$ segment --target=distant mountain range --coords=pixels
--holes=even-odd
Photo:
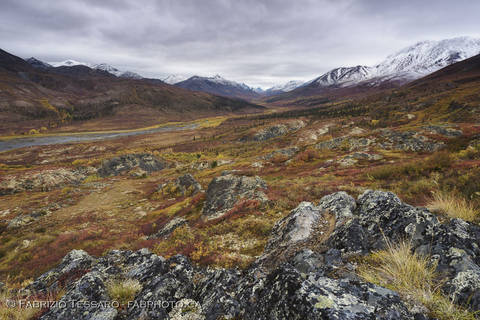
[[[120,70],[106,63],[94,64],[84,62],[80,62],[72,59],[65,60],[60,62],[52,62],[46,63],[39,60],[33,57],[25,60],[35,67],[45,68],[52,67],[62,67],[66,66],[68,67],[75,66],[79,65],[86,66],[92,69],[101,70],[105,71],[118,77],[134,79],[142,79],[143,77],[136,73],[131,71],[124,70]]]
[[[65,123],[74,124],[76,120],[93,122],[95,127],[104,128],[108,121],[110,128],[129,128],[151,125],[169,121],[183,121],[222,114],[261,112],[264,107],[241,100],[217,96],[202,92],[194,92],[178,87],[170,86],[159,80],[128,76],[128,71],[121,72],[105,64],[92,66],[72,61],[51,64],[32,58],[25,60],[0,49],[0,123],[0,134],[22,134],[32,129],[52,129]]]
[[[356,85],[362,82],[367,81],[374,85],[387,81],[391,82],[393,81],[404,83],[417,79],[440,69],[451,64],[473,56],[480,53],[480,39],[476,39],[468,37],[461,37],[436,41],[422,41],[403,49],[396,53],[389,56],[383,61],[377,65],[371,67],[358,65],[353,67],[346,67],[336,68],[306,83],[305,85],[323,87],[336,86],[340,86],[344,87]]]

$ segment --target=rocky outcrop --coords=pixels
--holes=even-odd
[[[182,315],[191,319],[239,318],[244,319],[399,319],[430,319],[424,308],[405,301],[398,293],[362,280],[355,273],[356,266],[351,257],[364,255],[386,247],[386,240],[394,242],[411,238],[413,250],[420,254],[428,254],[437,267],[437,271],[447,277],[443,289],[455,301],[474,310],[480,310],[479,282],[480,276],[480,226],[456,219],[442,223],[426,209],[408,206],[392,193],[368,190],[356,200],[343,191],[323,197],[318,204],[303,202],[275,225],[263,255],[246,270],[212,269],[195,266],[186,257],[178,255],[167,260],[144,249],[137,251],[112,251],[100,258],[94,258],[82,251],[73,251],[66,256],[58,267],[41,276],[27,288],[31,292],[55,289],[62,283],[66,283],[66,293],[61,299],[68,308],[51,308],[39,319],[183,319]],[[141,289],[129,304],[121,308],[113,308],[109,305],[91,306],[79,305],[71,306],[70,301],[111,301],[106,284],[112,278],[133,279],[141,283]]]
[[[11,194],[26,191],[48,191],[53,189],[70,185],[75,185],[80,183],[90,174],[95,173],[95,169],[90,167],[91,168],[81,168],[73,170],[65,168],[53,169],[49,169],[41,171],[29,172],[21,174],[6,176],[1,179],[0,184],[0,195]]]
[[[149,239],[165,238],[169,236],[174,230],[188,223],[186,219],[180,217],[176,217],[171,220],[162,228],[156,233],[154,235],[150,236],[149,235]]]
[[[377,161],[383,159],[383,156],[379,154],[370,153],[362,152],[354,152],[354,153],[347,155],[338,161],[339,164],[344,167],[348,167],[356,164],[360,161]]]
[[[294,156],[295,154],[299,152],[299,148],[297,147],[291,147],[289,148],[279,149],[267,154],[268,155],[263,156],[263,159],[267,160],[271,160],[276,158],[278,157],[285,158],[285,160],[290,158]]]
[[[426,126],[422,128],[431,133],[441,135],[448,137],[458,137],[463,135],[463,134],[462,130],[455,128],[454,128],[449,125],[429,125],[431,126]]]
[[[296,131],[304,127],[305,127],[305,123],[301,120],[294,120],[296,121],[291,121],[283,124],[279,124],[262,129],[253,135],[252,141],[265,141],[277,137],[285,135],[290,132]],[[247,137],[241,140],[249,140]]]
[[[103,177],[110,176],[114,175],[115,176],[129,171],[133,169],[140,169],[147,173],[164,169],[168,165],[164,160],[156,158],[156,157],[150,154],[145,153],[143,154],[128,154],[117,157],[104,161],[101,166],[98,170],[98,174]]]
[[[366,150],[371,146],[376,145],[376,138],[355,137],[343,136],[344,137],[339,137],[329,140],[321,142],[315,145],[316,148],[320,150],[330,150],[341,149],[345,151]]]
[[[430,139],[414,131],[410,131],[400,132],[388,129],[385,129],[381,131],[382,136],[386,141],[380,145],[385,149],[395,149],[404,151],[421,152],[433,152],[442,149],[445,145],[443,142]]]
[[[220,217],[230,210],[238,203],[243,200],[257,200],[261,202],[265,202],[269,200],[262,190],[267,188],[266,182],[258,176],[253,177],[245,176],[238,176],[227,172],[227,174],[214,178],[210,183],[207,190],[206,201],[202,211],[203,216],[208,219],[212,219]]]
[[[197,193],[202,191],[202,187],[201,186],[198,182],[192,175],[187,173],[183,175],[176,179],[176,185],[178,188],[182,196],[188,195],[189,196],[197,194]]]

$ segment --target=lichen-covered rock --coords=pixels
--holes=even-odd
[[[67,285],[72,279],[76,279],[80,275],[82,275],[88,271],[98,260],[92,257],[88,253],[83,250],[72,250],[63,258],[61,263],[56,267],[40,276],[25,289],[33,293],[43,293],[56,291],[61,287]]]
[[[176,217],[171,220],[161,229],[156,233],[148,238],[151,239],[155,239],[168,237],[174,230],[186,224],[187,224],[187,220],[183,218],[179,217]]]
[[[51,169],[6,176],[0,180],[0,195],[12,194],[29,190],[34,191],[48,191],[52,189],[69,185],[75,185],[80,183],[90,174],[95,171],[93,168],[81,168],[73,170],[62,168],[57,169]]]
[[[285,135],[290,132],[296,131],[304,127],[305,123],[301,120],[294,120],[296,121],[291,121],[283,124],[279,124],[268,127],[257,132],[253,137],[253,141],[264,141],[280,136]]]
[[[105,280],[105,276],[101,273],[97,271],[93,271],[86,274],[76,282],[75,286],[70,290],[59,300],[58,304],[50,308],[48,312],[42,315],[40,319],[45,320],[71,319],[86,320],[114,320],[118,312],[113,303],[108,303],[111,301],[106,289]]]
[[[462,130],[454,128],[453,128],[449,125],[429,125],[431,126],[427,126],[423,127],[423,128],[431,133],[442,135],[448,137],[458,137],[463,135],[463,134]]]
[[[445,276],[444,292],[457,303],[476,311],[480,310],[480,227],[456,218],[442,223],[426,209],[409,206],[392,193],[368,190],[355,200],[343,191],[323,197],[317,206],[308,202],[302,203],[276,224],[264,252],[247,270],[213,269],[193,265],[188,258],[178,255],[167,260],[143,248],[135,252],[115,250],[99,258],[94,258],[80,250],[71,251],[57,267],[36,279],[24,292],[46,292],[57,289],[64,283],[66,293],[60,300],[66,304],[66,308],[53,307],[40,319],[114,319],[118,320],[193,319],[217,320],[222,318],[261,319],[389,319],[430,320],[424,307],[405,302],[400,295],[390,290],[364,281],[356,275],[355,255],[365,255],[386,247],[386,240],[394,242],[409,238],[414,251],[420,254],[428,254],[436,265],[439,273]],[[95,306],[71,305],[72,301],[111,301],[106,284],[110,279],[137,279],[142,287],[127,307],[118,310],[108,305]]]
[[[354,198],[350,196],[344,191],[340,191],[323,197],[320,201],[318,207],[323,210],[327,211],[335,216],[335,222],[337,227],[345,221],[353,217],[354,210],[356,209],[356,202]]]
[[[167,164],[164,160],[156,158],[156,157],[150,154],[145,153],[143,154],[128,154],[117,157],[104,161],[101,166],[98,170],[98,174],[103,177],[122,174],[123,173],[138,168],[148,173],[161,170],[165,168]]]
[[[316,148],[322,150],[330,150],[341,149],[346,151],[363,150],[367,150],[368,147],[376,145],[376,138],[355,137],[343,136],[344,137],[339,137],[329,140],[321,142],[315,145]]]
[[[388,129],[386,129],[381,132],[383,137],[386,139],[386,142],[382,144],[382,147],[386,149],[394,149],[406,151],[419,152],[433,152],[442,149],[445,145],[443,142],[430,139],[414,131],[410,131],[400,132]]]
[[[390,192],[374,191],[368,190],[358,198],[355,216],[335,230],[327,242],[327,247],[337,249],[346,255],[357,254],[366,254],[386,247],[385,238],[394,243],[405,239],[409,239],[415,252],[431,256],[437,264],[437,271],[451,280],[445,284],[444,288],[447,293],[458,292],[456,293],[475,292],[476,288],[473,284],[460,280],[459,272],[467,272],[472,275],[480,275],[480,226],[457,219],[453,219],[443,224],[438,221],[437,217],[424,208],[416,208],[403,203],[397,196]],[[480,302],[478,295],[471,295],[466,300],[467,294],[455,294],[456,298],[460,304],[474,306],[478,306]],[[458,281],[453,281],[456,277]]]
[[[176,185],[177,185],[182,196],[188,195],[189,196],[197,194],[197,193],[202,191],[202,187],[201,186],[198,182],[191,174],[188,173],[181,176],[176,179]]]
[[[234,207],[240,200],[257,200],[261,202],[269,201],[263,190],[267,188],[266,182],[258,176],[253,177],[245,176],[238,176],[231,174],[227,174],[214,178],[210,183],[207,190],[206,201],[202,211],[203,216],[209,219],[212,219],[220,217]]]
[[[299,148],[297,147],[291,147],[289,148],[279,149],[272,152],[262,157],[266,160],[271,160],[276,158],[277,157],[283,157],[287,159],[288,159],[294,156],[299,150]]]

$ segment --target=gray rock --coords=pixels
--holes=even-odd
[[[453,128],[449,125],[432,125],[428,126],[424,126],[423,128],[431,133],[437,134],[449,137],[458,137],[463,135],[463,134],[462,130]]]
[[[315,145],[316,148],[322,150],[327,150],[344,149],[345,151],[364,150],[368,149],[368,147],[376,145],[376,138],[367,138],[361,137],[359,138],[347,136],[344,136],[321,142]]]
[[[164,238],[168,237],[174,230],[186,224],[187,224],[187,220],[183,218],[179,217],[176,217],[171,220],[160,230],[155,234],[149,237],[149,239],[153,239]]]
[[[296,131],[304,127],[305,123],[301,120],[294,120],[296,121],[291,121],[284,124],[279,124],[272,126],[268,127],[257,132],[253,137],[253,141],[265,141],[277,137],[285,135],[290,132]],[[245,138],[241,140],[246,140]]]
[[[50,169],[7,176],[0,180],[0,195],[12,194],[29,190],[34,191],[49,191],[53,189],[70,185],[78,185],[85,179],[90,172],[90,169],[86,168],[81,168],[73,170],[62,168],[57,169]]]
[[[265,181],[259,177],[238,176],[230,174],[227,174],[214,178],[210,183],[207,190],[206,201],[202,211],[203,216],[209,219],[212,219],[220,217],[230,210],[241,200],[257,200],[263,203],[269,200],[262,190],[267,188],[267,185]]]
[[[388,141],[381,146],[386,149],[394,149],[406,151],[419,152],[433,152],[441,149],[445,146],[444,142],[432,140],[414,131],[409,131],[401,132],[395,131],[388,129],[381,130],[382,136]]]
[[[349,196],[346,192],[342,191],[340,192],[334,193],[323,197],[320,201],[318,207],[323,210],[335,215],[336,228],[345,221],[353,217],[354,210],[356,209],[356,202],[354,198]]]
[[[264,156],[263,155],[263,159],[268,160],[274,159],[274,158],[279,156],[284,157],[288,159],[294,156],[299,150],[299,148],[297,147],[291,147],[289,148],[279,149],[272,152]]]
[[[189,196],[197,194],[197,193],[202,191],[202,187],[201,186],[198,182],[191,174],[187,173],[177,178],[176,183],[182,196],[188,195]]]
[[[98,174],[103,177],[115,175],[118,175],[136,168],[143,170],[148,173],[161,170],[165,168],[167,164],[164,160],[156,158],[156,157],[150,154],[144,153],[146,154],[130,154],[124,155],[107,160],[103,162],[101,166],[98,170]]]

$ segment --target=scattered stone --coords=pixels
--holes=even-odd
[[[151,236],[148,237],[148,239],[151,239],[166,238],[176,229],[186,224],[187,224],[187,220],[183,218],[179,217],[176,217],[168,222],[162,229],[155,234]]]
[[[433,152],[439,150],[445,146],[444,142],[432,140],[418,133],[413,131],[399,132],[388,129],[381,130],[383,137],[388,141],[380,145],[385,149],[394,149],[406,151],[419,152]]]
[[[463,134],[462,130],[453,128],[449,125],[431,125],[429,126],[424,126],[423,129],[424,129],[431,133],[441,135],[448,137],[458,137],[463,135]]]
[[[256,168],[263,168],[264,166],[262,162],[253,162],[251,165],[251,167]]]
[[[240,200],[257,200],[263,203],[269,200],[262,190],[267,188],[266,182],[259,177],[238,176],[231,174],[227,174],[214,178],[210,183],[207,190],[206,201],[202,211],[203,216],[209,219],[212,219],[220,217],[235,206]]]
[[[197,193],[202,191],[202,187],[201,186],[198,182],[191,174],[188,173],[181,176],[176,180],[176,184],[180,190],[182,196],[188,195],[189,196],[197,194]]]
[[[374,154],[362,152],[355,152],[344,157],[340,160],[338,162],[341,166],[346,167],[351,166],[355,164],[359,161],[375,161],[383,159],[383,156],[379,154]]]
[[[376,138],[356,138],[344,136],[321,142],[315,145],[316,148],[322,150],[328,150],[341,149],[346,151],[363,150],[367,150],[368,147],[376,145]]]
[[[0,195],[12,194],[25,191],[48,191],[60,187],[64,187],[68,185],[78,185],[91,173],[93,168],[80,168],[73,170],[62,168],[57,169],[50,169],[41,171],[31,172],[15,175],[5,176],[0,182]]]
[[[296,131],[304,127],[305,127],[305,123],[301,120],[291,121],[283,124],[279,124],[272,126],[268,127],[257,132],[253,137],[253,141],[265,141],[277,137],[285,135],[290,132]],[[244,138],[241,140],[248,140],[248,138]]]
[[[154,171],[158,171],[164,169],[168,164],[162,159],[158,159],[154,156],[150,154],[145,153],[143,154],[130,154],[124,155],[117,157],[104,161],[98,171],[98,174],[103,177],[115,175],[115,176],[131,170],[137,168],[149,173]]]
[[[299,148],[297,147],[291,147],[289,148],[279,149],[272,152],[262,157],[266,160],[271,160],[276,158],[277,157],[281,157],[286,158],[286,160],[294,156],[299,150]]]

